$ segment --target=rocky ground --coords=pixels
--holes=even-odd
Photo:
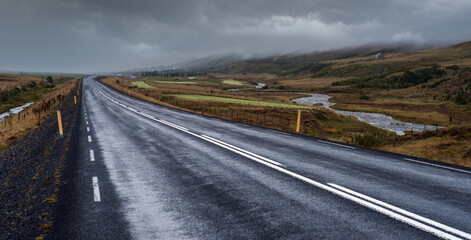
[[[1,181],[0,188],[0,239],[41,239],[46,238],[51,229],[55,217],[54,213],[57,203],[61,199],[60,192],[62,187],[67,183],[62,181],[62,174],[69,158],[72,159],[69,147],[79,110],[79,105],[74,105],[73,93],[77,92],[78,84],[58,107],[62,114],[64,130],[64,135],[61,139],[58,133],[57,117],[54,113],[39,127],[23,138],[0,150],[0,177]]]

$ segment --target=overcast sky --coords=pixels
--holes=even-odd
[[[422,43],[454,43],[471,40],[471,0],[288,0],[131,0],[0,0],[0,70],[75,72],[97,72],[121,70],[137,67],[173,63],[191,58],[217,54],[238,53],[247,56],[265,54],[323,50],[376,42],[411,41]]]

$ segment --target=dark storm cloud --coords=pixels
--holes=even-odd
[[[227,53],[238,53],[246,55],[322,50],[380,41],[385,42],[398,41],[433,42],[456,42],[471,39],[469,27],[471,7],[471,0],[431,0],[417,1],[395,0],[384,1],[370,0],[349,1],[307,0],[278,1],[272,0],[199,0],[162,1],[144,0],[131,1],[117,0],[84,0],[80,1],[64,0],[1,0],[0,5],[0,70],[62,71],[75,72],[105,71],[160,64],[167,64],[193,57]]]

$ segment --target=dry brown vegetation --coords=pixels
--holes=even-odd
[[[57,107],[68,93],[74,88],[78,79],[70,80],[58,84],[49,92],[42,96],[42,99],[18,114],[11,115],[0,122],[0,149],[4,147],[13,141],[20,138],[25,135],[31,130],[40,125],[43,120],[47,118],[52,114],[54,114]],[[44,79],[40,77],[33,77],[17,75],[2,75],[3,77],[8,76],[8,79],[12,79],[12,82],[8,82],[10,87],[20,86],[25,83],[28,83],[32,81],[43,81]]]

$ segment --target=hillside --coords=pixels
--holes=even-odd
[[[332,50],[315,52],[304,54],[288,54],[268,57],[266,58],[258,58],[238,61],[228,65],[221,71],[227,73],[271,73],[279,76],[283,76],[291,74],[297,74],[308,71],[315,72],[325,67],[321,65],[316,65],[316,62],[343,59],[347,59],[357,57],[363,57],[374,56],[377,52],[388,53],[397,53],[429,48],[431,46],[422,45],[418,45],[410,43],[397,43],[393,44],[371,44],[355,47]]]

